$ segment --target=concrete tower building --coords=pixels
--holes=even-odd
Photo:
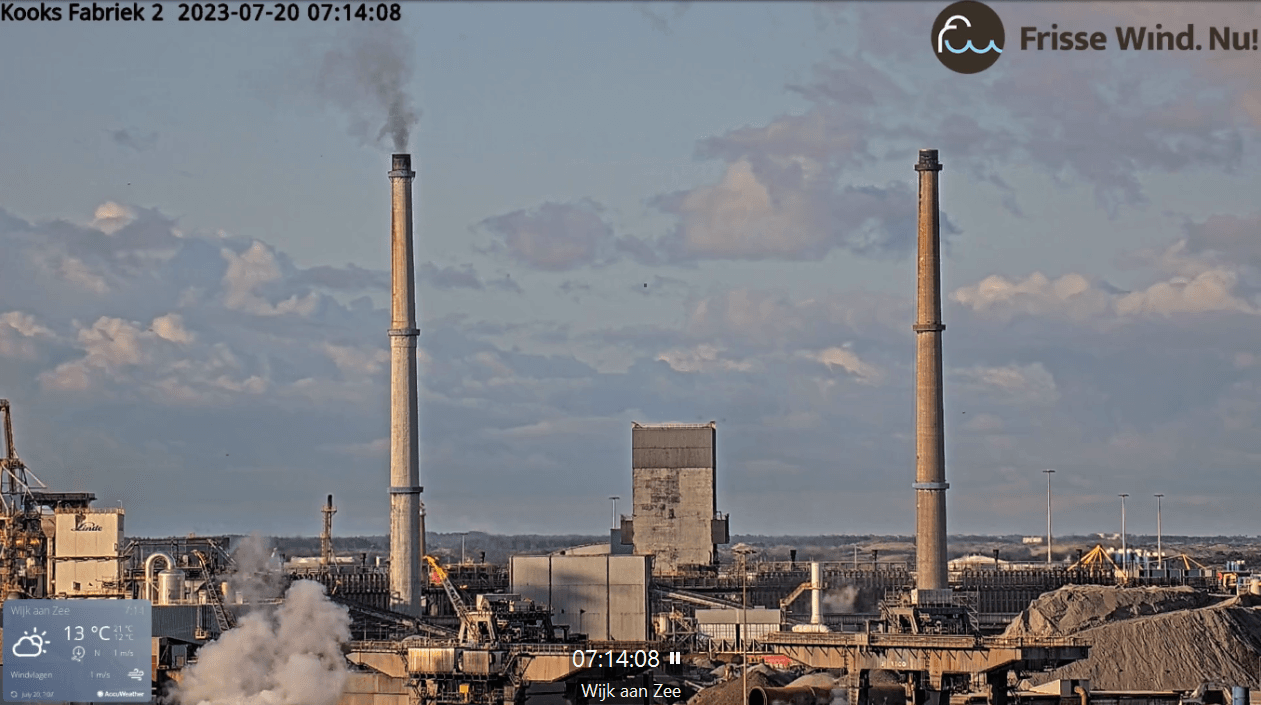
[[[622,517],[622,542],[633,544],[635,555],[653,555],[654,572],[673,573],[688,565],[709,565],[717,562],[717,545],[729,542],[727,517],[716,512],[716,422],[705,424],[632,425],[633,514],[631,518]]]

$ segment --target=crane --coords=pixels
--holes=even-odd
[[[10,401],[0,398],[0,414],[3,424],[4,457],[0,459],[0,582],[0,596],[16,595],[24,597],[42,597],[47,587],[45,565],[47,561],[48,542],[42,527],[41,510],[34,500],[32,490],[47,490],[46,486],[28,470],[17,454],[11,416]]]
[[[12,423],[10,402],[6,399],[0,399],[0,414],[3,418],[3,425],[5,457],[0,458],[0,500],[7,515],[23,509],[32,489],[46,489],[45,484],[33,475],[17,455]]]
[[[478,610],[469,608],[449,578],[449,574],[440,565],[434,557],[427,555],[423,557],[432,569],[434,576],[443,587],[459,618],[460,624],[459,640],[467,643],[494,642],[498,640],[494,610],[488,605],[484,608],[479,604]]]
[[[449,575],[440,565],[434,557],[427,555],[423,558],[430,566],[434,575],[438,580],[445,591],[462,624],[467,621],[469,609],[456,589],[449,579]]]

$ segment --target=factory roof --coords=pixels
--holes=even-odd
[[[714,421],[704,424],[678,423],[642,424],[632,421],[632,429],[702,429],[707,428],[712,429],[716,428],[716,422]]]

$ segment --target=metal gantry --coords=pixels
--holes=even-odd
[[[46,569],[48,542],[42,527],[40,506],[35,497],[35,492],[48,490],[46,485],[28,469],[17,454],[9,400],[0,399],[0,412],[3,422],[5,457],[0,460],[0,502],[2,509],[0,532],[0,599],[10,596],[31,597],[43,597],[46,586]]]

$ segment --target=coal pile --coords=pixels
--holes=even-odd
[[[699,691],[695,696],[688,701],[687,705],[742,705],[746,702],[747,691],[742,692],[742,681],[747,680],[748,690],[757,687],[778,687],[783,684],[773,679],[765,671],[755,668],[751,668],[745,680],[738,676]]]
[[[1227,685],[1255,684],[1261,668],[1261,611],[1255,607],[1255,598],[1214,597],[1188,588],[1120,588],[1093,586],[1071,586],[1041,596],[1004,631],[1004,637],[1078,637],[1091,645],[1089,658],[1029,679],[1034,685],[1057,679],[1088,678],[1094,690],[1139,690],[1192,691],[1205,682]]]
[[[1132,618],[1181,610],[1205,607],[1222,600],[1186,586],[1171,587],[1129,588],[1071,585],[1041,596],[1009,625],[1003,637],[1054,637],[1071,635],[1105,624]]]

